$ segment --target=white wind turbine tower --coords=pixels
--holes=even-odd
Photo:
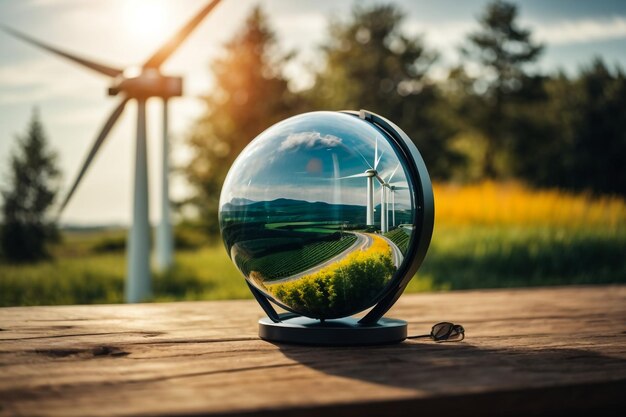
[[[392,204],[392,227],[396,227],[395,214],[395,194],[397,190],[405,190],[410,189],[406,186],[398,185],[389,185],[389,190],[391,194]]]
[[[158,263],[161,268],[168,268],[172,263],[173,242],[170,217],[169,182],[168,102],[170,98],[182,95],[182,77],[162,75],[159,67],[170,57],[197,26],[214,8],[221,0],[213,0],[202,9],[193,18],[165,43],[140,67],[123,70],[99,63],[59,49],[8,27],[2,27],[6,32],[31,44],[111,78],[112,85],[108,90],[109,95],[121,95],[121,99],[116,107],[105,123],[90,150],[75,180],[60,207],[60,213],[66,207],[93,159],[122,113],[127,103],[132,99],[137,100],[137,111],[136,151],[134,177],[133,216],[127,251],[128,265],[125,296],[127,302],[140,302],[151,295],[151,282],[149,262],[150,231],[148,199],[147,149],[146,138],[146,101],[152,97],[163,99],[163,148],[162,201],[162,216],[157,232],[157,253]]]
[[[387,189],[383,183],[380,190],[381,194],[381,205],[380,203],[381,211],[380,215],[381,219],[381,233],[386,233],[388,230],[387,224],[388,220],[387,218],[388,214],[387,203]]]
[[[396,190],[408,189],[408,187],[399,183],[391,184],[391,182],[401,164],[398,164],[389,177],[385,180],[383,184],[382,189],[386,189],[381,197],[382,201],[384,198],[385,211],[384,209],[385,227],[385,232],[389,231],[388,222],[388,209],[387,205],[389,200],[389,196],[391,196],[391,200],[392,222],[392,227],[395,227],[395,194]],[[383,204],[381,200],[381,206]]]
[[[338,180],[363,177],[367,177],[366,211],[366,224],[370,226],[374,225],[374,178],[376,178],[382,186],[384,182],[378,174],[377,168],[384,152],[379,155],[378,152],[378,139],[376,139],[375,146],[374,162],[373,166],[369,163],[365,157],[357,150],[369,168],[365,172],[344,177],[337,178]]]

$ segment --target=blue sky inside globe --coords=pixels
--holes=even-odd
[[[407,179],[398,157],[383,135],[370,125],[351,116],[339,113],[320,112],[295,117],[271,128],[259,136],[233,165],[232,172],[225,184],[226,192],[221,195],[220,207],[234,199],[244,198],[254,201],[268,201],[283,198],[313,202],[319,201],[333,204],[366,205],[366,177],[344,178],[349,176],[362,173],[374,166],[377,142],[380,161],[376,169],[384,180],[393,175],[392,182],[406,187]],[[407,190],[397,190],[394,195],[396,207],[410,208],[410,198]],[[375,182],[374,205],[380,204],[380,185]]]

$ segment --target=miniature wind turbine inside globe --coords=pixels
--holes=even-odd
[[[251,291],[268,316],[259,321],[259,334],[263,339],[280,342],[326,345],[374,344],[400,342],[407,337],[406,321],[382,317],[399,297],[425,257],[433,231],[434,205],[431,181],[421,155],[407,135],[383,117],[362,110],[358,112],[312,112],[292,117],[269,128],[250,143],[233,164],[224,183],[219,205],[220,227],[224,243],[231,259],[244,276]],[[374,206],[374,194],[380,192],[380,205]],[[278,314],[272,304],[285,309],[287,313]],[[367,313],[357,318],[352,316],[370,309]]]

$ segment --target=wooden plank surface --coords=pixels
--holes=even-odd
[[[626,394],[626,285],[540,289],[473,291],[403,296],[388,316],[408,320],[410,334],[426,334],[434,323],[445,320],[463,324],[468,335],[464,342],[439,344],[421,338],[390,346],[346,348],[329,348],[277,345],[259,340],[256,320],[263,315],[254,301],[193,302],[133,305],[0,308],[0,415],[110,416],[115,415],[224,415],[321,416],[456,415],[589,415],[590,411],[625,415],[622,397]]]

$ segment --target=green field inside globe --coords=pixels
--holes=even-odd
[[[257,271],[269,280],[285,277],[299,273],[317,265],[343,252],[354,243],[357,237],[349,233],[330,241],[325,241],[309,244],[296,249],[283,251],[266,255],[258,258],[250,258],[244,259],[236,256],[235,261],[245,275],[247,275],[254,271]]]
[[[304,201],[289,201],[289,204],[280,204],[280,209],[255,215],[245,207],[230,210],[222,214],[223,236],[232,258],[239,269],[255,286],[296,311],[305,311],[309,314],[320,317],[337,317],[365,309],[380,296],[398,268],[405,252],[412,230],[412,226],[394,227],[384,238],[378,233],[371,233],[375,228],[345,221],[303,221],[263,222],[277,217],[295,220],[303,217],[332,218],[332,212],[346,219],[343,208],[358,214],[356,220],[362,220],[364,209],[338,205],[326,204],[323,211],[316,210],[314,214],[308,214],[306,209],[312,204]],[[274,201],[255,203],[266,208],[276,206]],[[397,217],[408,218],[404,212]]]
[[[254,271],[263,276],[265,281],[270,281],[291,276],[316,266],[342,253],[351,247],[357,240],[355,231],[363,231],[363,225],[335,224],[330,224],[322,222],[301,222],[297,223],[281,223],[255,224],[256,229],[252,229],[253,226],[247,225],[245,234],[259,238],[240,241],[232,245],[237,249],[232,254],[234,261],[243,273],[247,276]],[[385,234],[391,241],[399,247],[402,253],[406,253],[410,234],[410,230],[397,228]]]
[[[383,234],[384,236],[391,240],[401,251],[404,254],[406,254],[408,247],[410,236],[411,235],[407,233],[400,227]]]

